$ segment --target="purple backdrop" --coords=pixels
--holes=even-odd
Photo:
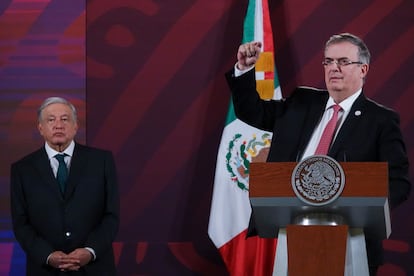
[[[24,256],[11,233],[8,193],[10,163],[42,144],[35,128],[35,110],[43,97],[50,95],[62,95],[74,101],[80,109],[82,128],[78,136],[78,141],[113,150],[118,166],[121,195],[121,228],[114,246],[119,275],[225,275],[225,269],[216,250],[207,236],[207,229],[216,157],[228,105],[229,93],[223,74],[234,65],[236,52],[242,37],[242,25],[248,0],[155,1],[99,0],[85,2],[76,0],[26,1],[2,0],[0,5],[0,275],[24,275]],[[323,44],[331,34],[346,31],[360,35],[368,45],[373,56],[365,90],[368,96],[399,111],[410,160],[414,164],[413,113],[409,104],[414,101],[414,72],[410,66],[414,61],[414,3],[410,0],[306,1],[296,0],[284,1],[269,1],[276,48],[276,62],[283,95],[287,96],[297,84],[324,87],[321,62]],[[380,275],[414,275],[413,261],[414,225],[412,218],[414,203],[412,195],[410,200],[392,213],[393,232],[390,240],[384,242],[387,264],[380,268]]]

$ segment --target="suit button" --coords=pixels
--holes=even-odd
[[[65,233],[65,235],[68,239],[71,235],[71,231],[70,233],[69,231]]]

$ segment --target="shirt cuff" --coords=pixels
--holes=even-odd
[[[49,265],[49,260],[52,254],[53,253],[49,254],[46,260],[46,265]]]
[[[89,251],[92,255],[93,256],[92,261],[95,261],[96,260],[96,256],[95,252],[92,248],[88,247],[85,247],[85,249]]]
[[[237,62],[234,67],[234,76],[237,77],[238,77],[251,70],[256,66],[253,65],[250,67],[246,69],[242,70],[240,70],[237,66]]]

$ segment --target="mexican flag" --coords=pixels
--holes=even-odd
[[[231,275],[272,275],[277,240],[254,237],[246,238],[247,229],[251,212],[251,208],[249,200],[249,162],[265,162],[269,150],[272,134],[252,127],[237,119],[234,112],[232,102],[230,105],[218,152],[211,209],[208,230],[209,237],[218,249]],[[255,66],[256,73],[257,89],[262,99],[281,99],[281,93],[274,62],[274,48],[272,31],[267,0],[249,0],[247,12],[244,23],[243,42],[262,41],[262,52]]]

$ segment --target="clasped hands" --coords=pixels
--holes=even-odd
[[[255,42],[250,42],[240,45],[237,54],[237,65],[236,65],[239,70],[244,70],[254,65],[257,61],[259,57],[261,51],[262,43],[257,41]]]
[[[66,254],[61,251],[56,251],[51,254],[48,262],[51,266],[59,269],[62,271],[76,271],[80,269],[80,267],[84,266],[89,263],[92,259],[92,254],[87,249],[83,248],[78,248],[71,252],[72,253]]]

